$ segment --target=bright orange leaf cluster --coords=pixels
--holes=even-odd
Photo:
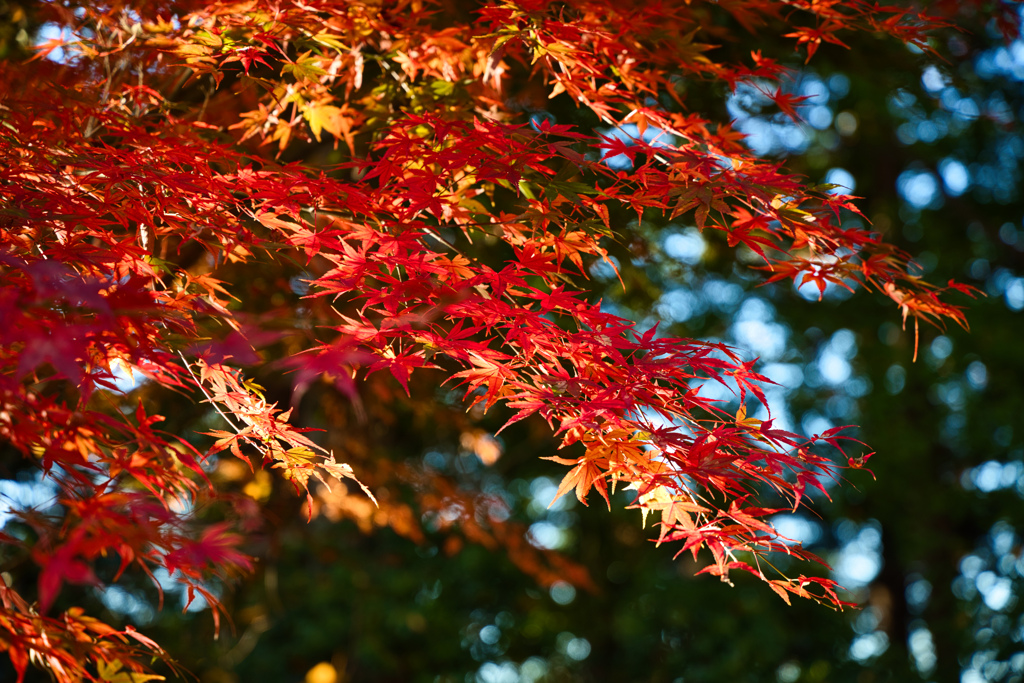
[[[793,116],[798,102],[781,88],[782,60],[754,52],[736,64],[714,60],[725,18],[753,32],[781,22],[807,58],[852,30],[880,32],[926,48],[925,35],[942,22],[860,0],[672,2],[501,0],[468,12],[429,0],[124,1],[40,7],[67,35],[42,47],[35,62],[0,66],[0,434],[59,487],[61,515],[20,512],[31,537],[0,536],[0,544],[29,554],[40,576],[34,598],[1,585],[0,644],[22,674],[31,660],[64,681],[105,680],[146,669],[140,648],[163,657],[158,646],[133,630],[114,630],[74,610],[49,614],[63,584],[100,584],[93,567],[100,556],[118,556],[121,571],[164,569],[217,607],[204,582],[251,568],[233,521],[205,525],[188,510],[220,495],[206,474],[217,457],[238,456],[254,468],[277,468],[302,491],[360,476],[290,421],[290,411],[269,402],[239,367],[261,362],[258,349],[286,338],[296,397],[325,377],[359,409],[361,379],[384,370],[404,387],[418,369],[440,370],[473,404],[509,406],[512,423],[538,414],[561,436],[564,452],[550,459],[568,467],[558,493],[609,498],[616,485],[637,490],[636,507],[657,520],[657,539],[711,560],[705,571],[724,577],[735,568],[761,576],[776,591],[842,605],[830,579],[774,574],[765,558],[771,551],[812,557],[778,538],[753,494],[768,487],[794,505],[837,466],[814,446],[842,444],[837,430],[807,438],[723,409],[698,389],[705,382],[724,382],[763,403],[765,378],[728,346],[660,336],[603,310],[584,287],[588,267],[633,217],[681,217],[761,256],[769,278],[875,288],[899,305],[904,318],[965,321],[944,293],[907,272],[908,258],[868,229],[842,227],[840,215],[857,210],[849,197],[816,192],[747,150],[734,130],[686,110],[685,81],[753,83]],[[118,385],[128,371],[213,408],[224,418],[209,440],[164,432],[142,404],[123,410]],[[304,263],[312,319],[290,326],[294,311],[249,306],[245,288],[267,263]],[[596,126],[660,131],[655,141],[609,137],[543,115],[554,98],[570,99]],[[470,540],[511,547],[523,537],[475,530]],[[613,171],[605,161],[620,154],[632,161],[631,171]],[[423,493],[425,504],[459,493]],[[65,54],[60,64],[42,58],[59,47]]]

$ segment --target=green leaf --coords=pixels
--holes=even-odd
[[[105,683],[146,683],[149,681],[161,681],[166,680],[164,676],[126,671],[122,671],[123,666],[120,660],[114,660],[108,663],[101,660],[97,662],[97,667],[99,675],[99,680]]]
[[[340,51],[348,52],[351,49],[347,46],[337,37],[325,32],[322,32],[315,35],[310,36],[314,41],[320,44],[334,49]]]
[[[432,94],[437,98],[447,97],[453,93],[455,89],[455,83],[443,80],[436,80],[430,83],[429,88]]]

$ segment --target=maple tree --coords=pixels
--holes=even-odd
[[[869,289],[895,302],[904,323],[965,324],[964,312],[947,295],[972,291],[959,283],[933,286],[909,270],[910,257],[867,228],[844,226],[842,216],[858,213],[852,198],[806,183],[750,152],[730,125],[686,110],[685,83],[753,84],[783,112],[798,118],[800,102],[782,86],[788,70],[761,52],[715,61],[716,17],[724,11],[752,31],[766,20],[783,21],[809,61],[822,43],[841,45],[846,31],[879,31],[922,48],[943,19],[862,2],[577,3],[500,2],[465,11],[428,2],[356,3],[321,1],[276,3],[140,2],[38,7],[40,19],[63,27],[63,37],[41,44],[30,64],[3,64],[2,144],[0,426],[7,448],[41,470],[59,489],[59,510],[15,512],[25,533],[2,535],[4,551],[32,570],[1,587],[0,642],[21,677],[32,661],[62,680],[148,680],[148,657],[169,658],[155,642],[132,628],[116,629],[74,608],[51,614],[64,584],[105,585],[127,571],[165,573],[219,610],[210,582],[253,569],[243,541],[260,516],[258,497],[221,487],[235,458],[255,470],[277,470],[305,496],[304,515],[325,511],[420,537],[416,508],[428,509],[472,542],[507,547],[514,562],[542,583],[589,580],[579,567],[524,544],[522,529],[494,513],[498,500],[459,490],[427,470],[377,458],[341,441],[338,457],[317,431],[291,418],[313,387],[329,384],[357,419],[374,420],[365,392],[388,398],[424,375],[459,391],[470,410],[507,406],[509,423],[540,418],[560,437],[563,451],[546,456],[565,468],[557,494],[608,503],[615,488],[633,488],[642,521],[654,523],[656,541],[710,562],[703,571],[727,579],[731,570],[753,573],[788,602],[792,594],[843,607],[832,579],[775,570],[773,552],[817,560],[771,527],[764,491],[794,508],[844,467],[861,469],[869,456],[858,443],[845,461],[842,429],[804,436],[749,416],[768,382],[740,351],[718,343],[668,337],[609,312],[588,294],[587,271],[596,261],[613,265],[607,244],[631,240],[629,222],[653,215],[689,220],[739,253],[756,254],[765,279]],[[183,397],[205,416],[184,432],[159,428],[166,419],[120,388],[126,375],[146,377],[148,393]],[[251,377],[262,364],[287,373],[291,395],[277,401]],[[463,438],[483,459],[495,457],[493,435],[467,428]],[[416,507],[396,496],[373,495],[396,481],[413,482]],[[560,124],[546,112],[549,103],[573,102],[578,121]],[[701,390],[709,382],[734,388],[738,403],[724,405]]]

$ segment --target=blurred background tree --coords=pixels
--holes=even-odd
[[[434,389],[429,376],[417,376],[410,399],[379,376],[363,392],[368,421],[355,420],[349,405],[317,386],[303,402],[304,421],[327,428],[330,441],[369,444],[382,469],[412,463],[451,487],[452,497],[479,491],[504,502],[508,523],[528,528],[529,547],[509,551],[463,524],[456,533],[442,511],[425,513],[416,487],[382,492],[406,501],[422,522],[390,520],[352,495],[321,493],[308,525],[288,484],[226,464],[214,476],[262,504],[263,522],[252,534],[262,560],[253,576],[223,591],[235,624],[215,642],[212,622],[200,603],[181,616],[174,593],[160,612],[145,586],[127,584],[75,596],[115,621],[127,615],[205,681],[405,682],[676,681],[964,681],[1024,681],[1024,513],[1022,310],[1024,306],[1024,212],[1020,184],[1024,145],[1024,41],[1006,36],[982,4],[945,3],[959,29],[935,34],[932,45],[944,60],[868,35],[852,36],[848,49],[825,43],[808,66],[793,52],[789,89],[807,98],[799,125],[781,115],[757,89],[741,85],[733,92],[686,82],[686,106],[733,120],[756,153],[785,160],[789,169],[864,197],[858,204],[875,228],[914,255],[920,271],[934,282],[963,279],[987,292],[969,311],[972,332],[922,330],[918,362],[914,362],[914,330],[901,330],[885,302],[830,286],[820,302],[814,285],[769,284],[741,267],[723,238],[679,221],[636,224],[637,241],[609,246],[626,288],[606,265],[592,267],[609,310],[678,336],[721,340],[749,350],[779,387],[772,392],[777,421],[809,433],[856,422],[859,436],[878,450],[866,471],[849,471],[849,482],[814,498],[812,509],[776,517],[776,526],[827,559],[860,608],[837,614],[802,600],[790,608],[756,581],[739,577],[734,587],[693,574],[694,564],[653,549],[621,491],[611,512],[563,498],[549,508],[559,476],[536,457],[556,448],[547,430],[527,421],[494,436],[508,414],[465,415],[458,395]],[[53,28],[32,24],[32,6],[0,2],[0,55],[18,59]],[[723,14],[717,51],[783,53],[792,45],[770,24],[750,33]],[[571,102],[534,102],[523,92],[524,116],[581,124]],[[266,273],[266,292],[286,291],[301,318],[301,285],[288,272]],[[46,491],[21,485],[4,488],[5,502],[25,506],[46,498]],[[535,576],[542,571],[568,572],[577,578],[540,588]],[[256,376],[271,394],[287,396],[288,378]],[[167,431],[196,422],[200,414],[171,414]],[[324,146],[305,151],[314,163],[337,161]]]

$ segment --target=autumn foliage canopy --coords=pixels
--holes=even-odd
[[[357,423],[375,420],[365,392],[407,392],[416,375],[458,392],[467,408],[504,410],[509,422],[544,420],[563,446],[545,454],[561,481],[557,494],[610,503],[614,489],[635,488],[634,505],[667,553],[692,553],[711,575],[752,572],[788,602],[792,595],[843,606],[831,579],[775,571],[773,553],[816,559],[775,533],[763,495],[794,508],[826,479],[863,466],[868,451],[836,429],[806,437],[746,415],[766,399],[756,363],[727,345],[669,336],[608,312],[587,287],[594,262],[612,265],[607,245],[633,241],[629,226],[656,216],[687,222],[736,251],[756,255],[765,279],[863,289],[892,303],[906,325],[965,321],[948,295],[964,286],[928,284],[908,271],[908,257],[867,228],[844,227],[842,218],[858,212],[854,200],[786,174],[777,162],[755,157],[726,121],[687,109],[686,88],[753,84],[783,112],[800,117],[780,56],[738,51],[718,20],[725,15],[752,33],[781,24],[803,60],[852,31],[876,32],[928,49],[926,35],[943,20],[857,0],[674,2],[504,0],[468,6],[426,0],[124,1],[36,7],[63,35],[38,46],[32,61],[0,66],[0,435],[4,457],[28,461],[58,488],[59,507],[17,511],[20,532],[0,535],[6,577],[0,587],[0,645],[22,675],[31,663],[50,671],[58,681],[146,679],[153,657],[172,657],[135,629],[110,627],[75,607],[56,613],[63,586],[109,584],[126,572],[168,575],[218,610],[210,583],[252,570],[245,534],[260,522],[257,500],[219,487],[218,463],[235,461],[289,480],[300,494],[294,514],[312,515],[330,491],[349,502],[342,508],[417,540],[420,509],[465,511],[443,517],[469,541],[502,547],[540,582],[587,581],[572,565],[523,543],[521,529],[485,512],[494,501],[456,489],[411,464],[377,462],[294,417],[310,390],[330,391]],[[188,434],[166,430],[146,400],[123,389],[128,378],[207,415]],[[271,398],[252,378],[267,364],[288,380],[290,396]],[[412,482],[415,500],[379,494],[395,479]],[[731,408],[701,390],[716,382],[736,391]],[[572,102],[577,118],[560,122],[547,112],[548,103]],[[483,460],[493,435],[468,432]]]

